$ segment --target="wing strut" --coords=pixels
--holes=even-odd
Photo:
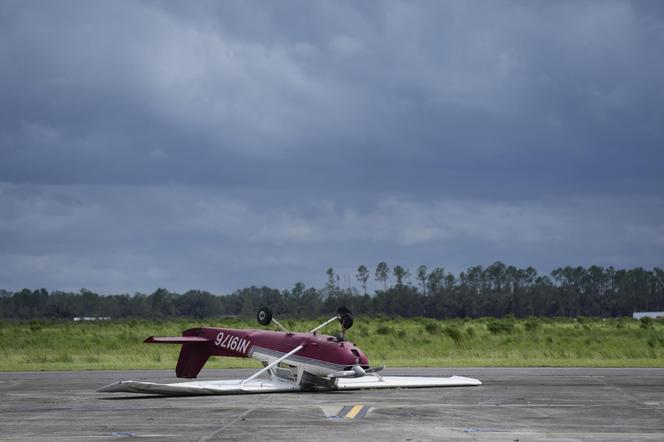
[[[303,347],[303,345],[299,345],[299,346],[295,348],[265,367],[252,375],[248,378],[242,381],[242,385],[243,384],[255,378],[266,371],[270,369],[274,366],[281,362],[285,359],[301,350]]]

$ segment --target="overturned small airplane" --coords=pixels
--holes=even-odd
[[[258,311],[257,321],[264,326],[274,323],[283,331],[202,327],[185,330],[181,337],[148,337],[144,343],[182,344],[175,375],[180,378],[196,378],[210,356],[220,356],[253,358],[262,362],[263,368],[247,378],[240,380],[196,381],[167,384],[133,381],[120,381],[101,388],[98,392],[124,392],[169,395],[207,395],[346,390],[411,387],[437,387],[482,385],[479,380],[461,376],[437,377],[382,376],[378,373],[383,367],[370,367],[367,356],[353,343],[345,339],[345,332],[353,326],[353,316],[347,308],[340,307],[335,316],[306,333],[291,333],[274,318],[270,309],[263,307]],[[335,336],[319,334],[318,330],[336,320],[340,321],[341,329]]]

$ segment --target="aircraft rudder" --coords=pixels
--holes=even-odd
[[[179,378],[196,378],[211,355],[209,347],[206,343],[199,343],[184,343],[181,348],[176,368],[176,376]]]

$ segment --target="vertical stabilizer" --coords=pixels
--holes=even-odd
[[[196,342],[192,343],[183,343],[176,368],[176,376],[179,378],[196,378],[199,373],[210,356],[209,347],[208,343]]]

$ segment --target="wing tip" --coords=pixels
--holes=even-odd
[[[475,386],[482,385],[482,383],[479,379],[467,377],[465,376],[461,376],[453,375],[452,378],[465,383],[465,385],[471,386]]]
[[[112,383],[102,387],[96,390],[98,392],[113,392],[118,391],[117,388],[118,387],[126,381],[119,381]]]

